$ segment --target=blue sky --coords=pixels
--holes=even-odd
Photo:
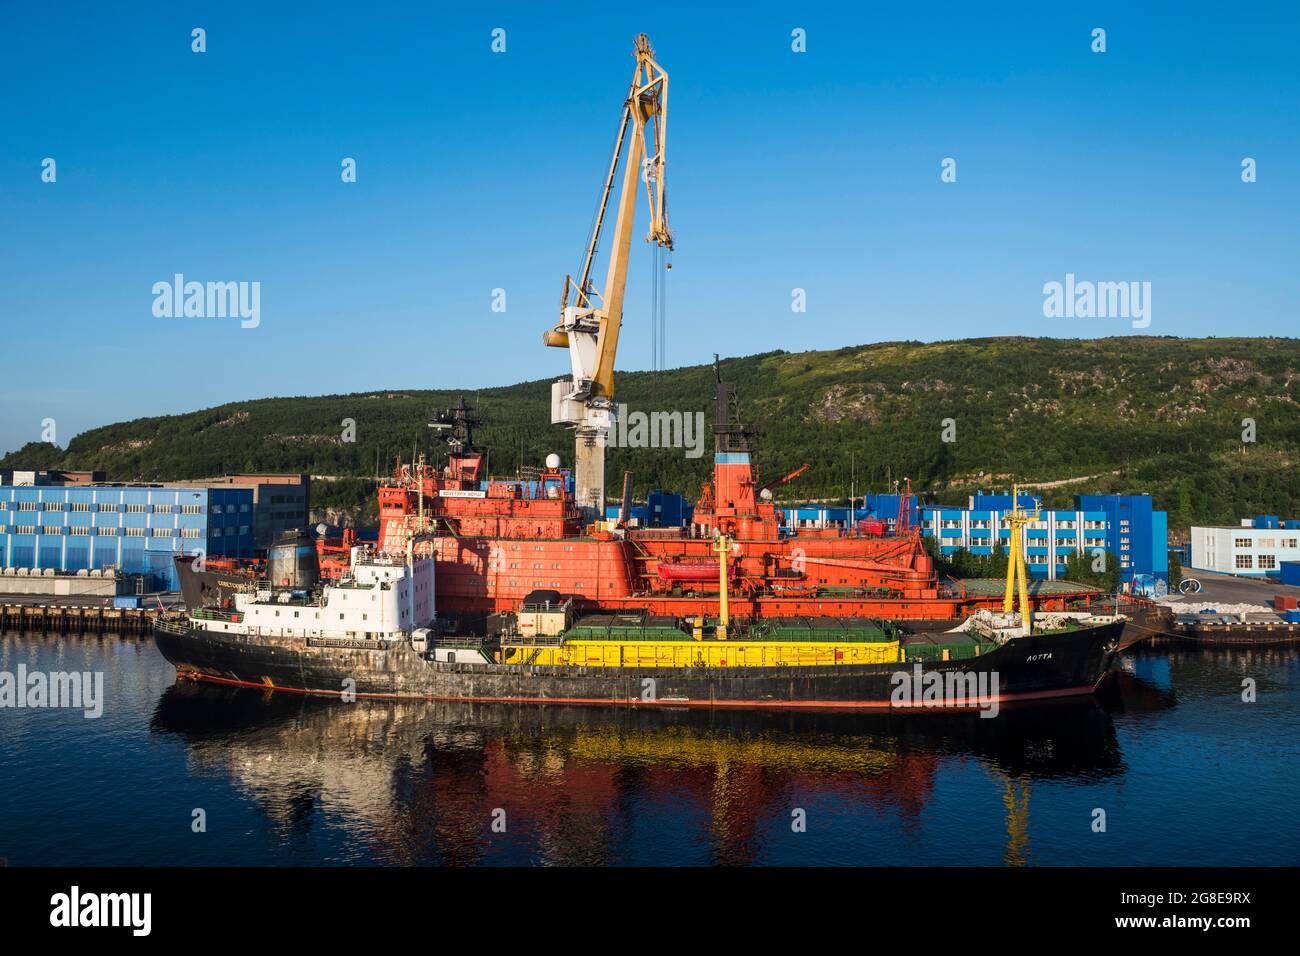
[[[632,38],[646,30],[670,76],[668,187],[677,248],[668,282],[669,365],[782,348],[794,351],[905,338],[1134,334],[1127,319],[1044,319],[1042,285],[1073,273],[1083,280],[1152,282],[1151,335],[1292,335],[1296,331],[1300,73],[1293,68],[1300,18],[1294,5],[1098,4],[916,5],[912,13],[870,5],[744,4],[735,14],[701,4],[480,5],[285,3],[0,4],[0,321],[7,360],[0,374],[0,451],[39,438],[43,418],[56,419],[59,444],[95,425],[256,397],[362,390],[504,384],[566,373],[565,353],[540,347],[541,332],[555,321],[563,276],[577,269],[632,65]],[[178,272],[193,280],[261,282],[261,325],[242,330],[237,320],[155,318],[151,287]],[[649,367],[649,254],[638,219],[620,367]],[[1258,182],[1241,183],[1242,157],[1258,161]],[[342,158],[357,160],[358,182],[340,182]],[[939,181],[943,158],[957,159],[957,183]],[[192,28],[207,30],[207,53],[191,53]],[[1092,28],[1107,30],[1107,52],[1090,52]],[[791,313],[792,289],[806,289],[807,313]],[[57,183],[41,182],[43,158],[57,160]],[[791,52],[792,29],[806,29],[807,53]],[[506,29],[506,53],[491,52],[491,30]],[[506,289],[507,312],[492,312],[492,289]]]

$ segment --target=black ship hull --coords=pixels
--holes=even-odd
[[[200,570],[195,567],[195,557],[188,555],[180,555],[174,561],[184,603],[187,609],[192,610],[207,606],[221,606],[234,600],[234,596],[252,580],[249,575],[227,570],[206,569]]]
[[[926,711],[983,710],[1006,703],[1091,694],[1110,670],[1125,623],[1121,620],[1069,632],[1013,638],[989,653],[965,660],[924,663],[779,667],[614,668],[448,663],[429,661],[404,641],[383,649],[320,647],[301,637],[273,637],[214,632],[160,620],[155,627],[156,646],[182,677],[303,693],[395,699],[451,700],[608,706],[728,708],[764,710],[857,710]]]

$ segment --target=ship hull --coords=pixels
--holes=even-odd
[[[207,606],[214,606],[233,601],[236,594],[248,586],[251,576],[230,570],[196,569],[194,558],[188,554],[175,558],[175,566],[184,603],[187,609],[192,610]]]
[[[301,693],[395,699],[494,701],[508,703],[775,710],[889,710],[921,712],[988,709],[992,705],[1091,694],[1109,671],[1125,622],[1118,621],[1069,633],[1015,638],[983,656],[959,661],[897,664],[731,668],[603,668],[441,663],[426,660],[404,642],[385,650],[315,647],[300,638],[257,637],[199,629],[178,632],[159,625],[155,630],[156,646],[182,677]],[[929,674],[972,680],[979,693],[961,698],[924,700],[920,689]],[[920,679],[915,700],[899,700],[897,673]]]

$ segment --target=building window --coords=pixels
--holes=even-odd
[[[18,511],[37,511],[36,502],[23,501],[18,503]]]
[[[183,505],[181,508],[181,514],[196,515],[203,513],[200,505]]]
[[[1253,560],[1251,555],[1239,555],[1241,554],[1235,556],[1235,567],[1238,569],[1248,569],[1253,568]]]
[[[159,537],[170,537],[174,536],[174,530],[170,528],[160,528],[156,527],[152,529],[152,536],[156,538]]]
[[[115,503],[99,503],[97,507],[99,512],[103,513],[116,512],[118,511],[118,505]]]
[[[96,529],[99,536],[116,536],[118,532],[118,529],[114,527],[101,527]]]
[[[65,529],[61,526],[45,526],[41,528],[42,533],[48,535],[62,535]]]
[[[70,506],[71,511],[76,512],[90,512],[90,504],[87,502],[73,502]]]
[[[153,504],[152,509],[153,513],[160,514],[168,514],[172,513],[173,507],[171,504]]]
[[[1275,539],[1271,537],[1266,538],[1258,538],[1255,545],[1260,548],[1273,548],[1276,546]]]
[[[184,538],[199,538],[201,535],[200,529],[192,528],[184,528],[180,530],[180,536]]]
[[[145,505],[140,503],[129,503],[124,506],[127,513],[145,513],[146,509]]]
[[[1276,556],[1272,554],[1262,554],[1258,556],[1258,567],[1261,569],[1276,569]]]
[[[124,536],[131,537],[145,537],[145,528],[126,528],[124,531]]]
[[[70,535],[79,536],[89,535],[90,531],[89,527],[79,526],[74,526],[69,529]]]
[[[1236,538],[1234,541],[1234,547],[1241,548],[1249,548],[1252,544],[1251,539],[1247,538]]]
[[[1282,539],[1282,546],[1285,548],[1296,548],[1300,542],[1300,539],[1292,538],[1285,539]]]
[[[47,512],[60,512],[64,510],[62,502],[45,502],[43,505],[43,510]]]
[[[32,535],[36,533],[36,526],[15,526],[15,534],[26,535]]]

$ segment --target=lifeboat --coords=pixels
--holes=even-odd
[[[719,578],[719,566],[717,560],[707,561],[677,562],[660,562],[657,567],[657,574],[661,580],[671,582],[716,582]],[[730,569],[734,578],[736,569],[733,564]]]

